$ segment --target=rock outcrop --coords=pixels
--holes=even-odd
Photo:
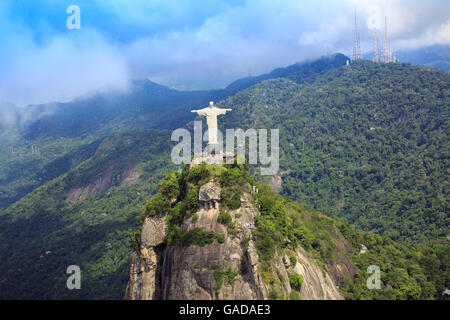
[[[211,181],[201,186],[199,190],[199,202],[204,206],[206,210],[209,210],[209,208],[213,208],[218,209],[218,201],[220,201],[220,187],[218,183]]]
[[[141,242],[143,247],[150,248],[155,247],[163,243],[166,236],[166,215],[162,216],[158,216],[150,218],[146,218],[144,222],[141,234]]]
[[[192,245],[186,246],[176,245],[166,246],[164,240],[166,236],[166,214],[146,218],[142,227],[141,240],[138,249],[133,249],[129,257],[130,271],[130,279],[126,293],[126,299],[193,299],[198,300],[221,299],[270,299],[271,287],[265,281],[255,244],[252,237],[252,230],[244,226],[254,225],[259,214],[253,197],[252,186],[246,185],[241,196],[241,205],[238,209],[229,211],[233,224],[233,228],[218,222],[221,187],[217,182],[211,181],[199,187],[199,199],[200,207],[195,215],[184,218],[181,226],[184,231],[202,228],[225,236],[222,244],[217,241],[204,246]],[[312,260],[304,250],[299,247],[295,252],[290,251],[289,255],[295,257],[296,263],[292,265],[286,255],[280,252],[276,253],[272,262],[272,267],[282,286],[278,289],[281,298],[290,299],[292,290],[288,276],[293,273],[300,274],[304,280],[299,295],[299,299],[343,299],[332,278]]]
[[[166,235],[166,215],[148,218],[144,222],[141,234],[141,245],[138,251],[133,250],[130,254],[129,262],[130,270],[130,280],[127,289],[126,298],[133,300],[151,300],[159,298],[159,282],[160,272],[159,267],[161,263],[161,255],[165,247],[164,242]]]

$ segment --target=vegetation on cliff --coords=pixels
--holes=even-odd
[[[221,186],[221,193],[223,210],[231,209],[232,210],[240,206],[240,196],[242,192],[242,186],[246,183],[251,183],[253,180],[246,166],[239,164],[225,164],[222,166],[208,165],[204,163],[190,168],[186,165],[180,170],[172,172],[158,184],[158,192],[148,200],[142,213],[139,218],[137,231],[133,232],[131,239],[132,247],[138,249],[143,224],[146,218],[159,214],[163,215],[167,214],[167,222],[168,222],[166,243],[169,245],[180,245],[184,246],[193,245],[204,245],[214,241],[223,242],[223,235],[200,228],[196,228],[189,231],[185,231],[180,227],[185,217],[193,217],[200,206],[199,201],[199,187],[211,180],[216,180]],[[225,211],[220,215],[221,223],[231,225],[231,218]]]
[[[340,289],[346,299],[432,299],[440,296],[440,292],[445,289],[448,284],[450,273],[449,268],[450,252],[448,243],[443,241],[436,242],[432,247],[420,245],[407,245],[395,241],[387,237],[364,231],[353,227],[340,218],[330,216],[319,212],[307,206],[276,194],[272,189],[263,185],[258,185],[257,203],[261,206],[261,214],[257,220],[257,227],[254,232],[255,240],[262,263],[265,272],[271,271],[271,260],[275,252],[281,252],[287,248],[295,249],[299,245],[312,255],[325,269],[342,262],[343,254],[351,260],[355,270],[353,278],[348,275],[340,279]],[[366,281],[369,276],[366,269],[371,265],[378,265],[381,270],[381,281],[382,285],[380,290],[371,290],[367,288]],[[368,248],[367,252],[360,253],[362,243]],[[346,249],[344,244],[351,245]],[[270,281],[275,280],[269,276]]]
[[[332,266],[342,264],[345,257],[351,261],[353,272],[339,275],[340,290],[348,299],[434,299],[447,284],[449,274],[448,267],[449,255],[448,244],[440,243],[431,248],[422,246],[408,246],[390,239],[370,232],[362,231],[349,225],[342,219],[321,213],[303,204],[291,200],[276,193],[267,185],[255,182],[244,165],[234,165],[216,166],[203,164],[190,169],[186,166],[182,172],[171,172],[158,186],[158,193],[149,200],[139,220],[141,225],[145,218],[154,214],[168,213],[168,235],[166,241],[167,245],[205,245],[217,239],[217,234],[211,231],[194,229],[190,231],[184,231],[179,227],[184,219],[195,214],[190,209],[198,207],[198,188],[212,179],[220,181],[223,190],[235,190],[224,194],[228,196],[220,201],[226,207],[220,214],[220,223],[227,225],[231,224],[231,217],[226,212],[228,200],[246,183],[257,186],[258,192],[254,195],[255,205],[260,213],[256,219],[256,227],[252,233],[259,257],[264,281],[271,286],[271,298],[285,298],[276,293],[279,282],[273,263],[275,255],[295,251],[300,246],[307,251],[324,270],[331,270]],[[369,276],[367,269],[371,264],[381,267],[381,290],[371,290],[367,288],[366,281]],[[299,291],[303,281],[297,274],[290,274],[290,280],[294,289]],[[170,204],[160,213],[153,213],[155,199]],[[132,237],[132,241],[137,249],[140,233],[139,227]],[[225,272],[217,273],[219,288]],[[363,243],[367,248],[367,252],[359,252]],[[189,194],[194,189],[195,193],[190,199]],[[298,261],[294,258],[289,260],[294,264]]]

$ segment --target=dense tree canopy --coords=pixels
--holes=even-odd
[[[450,164],[448,148],[450,93],[450,74],[423,67],[415,67],[405,64],[380,64],[363,61],[303,78],[292,76],[263,82],[224,101],[223,104],[234,109],[224,120],[222,128],[280,128],[281,175],[283,180],[281,193],[297,200],[310,204],[319,210],[338,215],[359,226],[389,236],[394,239],[423,240],[445,237],[449,232],[448,200],[449,182],[448,168]]]

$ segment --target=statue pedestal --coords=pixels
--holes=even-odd
[[[221,165],[226,163],[227,159],[234,158],[236,154],[232,153],[227,153],[222,151],[224,150],[220,150],[215,146],[217,145],[211,145],[211,149],[209,144],[203,153],[199,154],[195,154],[194,157],[191,162],[190,167],[191,168],[202,163],[205,163],[215,165]]]

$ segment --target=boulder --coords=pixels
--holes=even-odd
[[[219,201],[220,199],[220,192],[221,190],[220,185],[214,182],[208,182],[200,187],[199,192],[199,201],[202,201],[207,202],[215,200],[215,201]]]
[[[161,244],[164,240],[166,236],[166,215],[162,216],[156,216],[145,219],[142,229],[141,236],[141,242],[143,246],[148,247],[155,247]]]

